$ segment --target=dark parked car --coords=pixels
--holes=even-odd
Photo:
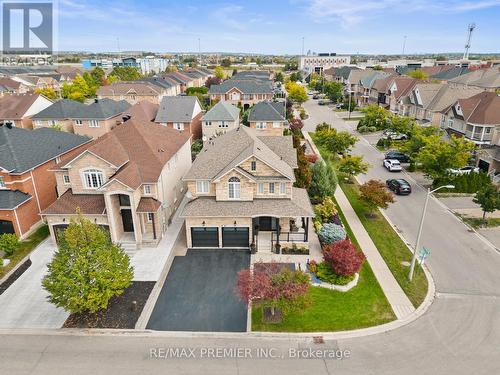
[[[388,179],[386,182],[387,187],[394,192],[399,195],[408,195],[410,194],[412,190],[410,185],[406,180],[402,179]]]
[[[390,151],[385,155],[385,159],[393,159],[397,160],[402,163],[409,163],[410,161],[410,157],[407,155],[401,152],[397,151]]]

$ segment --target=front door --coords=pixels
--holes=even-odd
[[[121,213],[124,231],[125,232],[133,232],[134,230],[132,215],[131,209],[121,209]]]
[[[276,218],[272,217],[260,217],[259,220],[259,230],[262,231],[271,231],[276,230]]]

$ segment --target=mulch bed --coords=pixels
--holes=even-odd
[[[7,279],[6,281],[1,284],[0,285],[0,295],[8,289],[25,271],[30,267],[32,263],[30,259],[27,259],[24,263],[17,268]]]
[[[113,297],[108,304],[108,308],[94,313],[81,313],[71,314],[65,322],[62,328],[105,328],[128,329],[133,329],[155,284],[153,281],[141,282],[135,281],[127,288],[122,295]],[[132,306],[134,301],[136,301],[136,305]]]
[[[283,320],[283,314],[281,310],[275,308],[274,314],[273,316],[272,311],[270,307],[266,307],[263,311],[263,320],[265,323],[278,324],[282,322]]]

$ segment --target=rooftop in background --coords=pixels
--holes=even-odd
[[[12,94],[0,98],[0,119],[13,120],[17,120],[22,118],[33,104],[40,96],[40,94]]]
[[[254,105],[250,110],[248,117],[248,121],[286,121],[285,116],[285,109],[284,102],[277,102],[263,101]]]
[[[31,130],[23,129],[4,125],[0,127],[0,167],[12,173],[23,173],[37,166],[55,158],[77,147],[90,141],[89,138],[69,133],[46,128]]]
[[[203,121],[234,121],[238,119],[240,112],[239,108],[225,101],[220,101],[214,105],[203,117]]]
[[[176,122],[191,122],[194,116],[194,111],[197,104],[201,107],[196,96],[166,96],[168,97],[163,97],[156,117],[155,122],[159,123]]]
[[[467,99],[462,99],[458,100],[464,118],[467,122],[484,125],[500,125],[500,96],[492,92],[482,92]]]
[[[34,115],[32,119],[37,120],[44,119],[93,119],[102,120],[114,117],[122,113],[131,106],[129,103],[123,100],[121,101],[116,101],[105,98],[103,99],[97,99],[92,103],[88,105],[68,99],[63,99],[56,102],[49,107]]]

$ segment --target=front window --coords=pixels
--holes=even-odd
[[[284,183],[280,183],[280,193],[282,194],[286,194],[286,184]]]
[[[448,127],[453,127],[453,122],[454,124],[453,118],[450,118],[448,121]]]
[[[266,123],[264,122],[259,122],[256,124],[256,128],[259,129],[265,129],[266,127]]]
[[[78,126],[81,126],[83,124],[82,120],[75,120],[75,124]]]
[[[89,125],[89,127],[94,128],[98,128],[99,126],[99,122],[96,120],[90,120]]]
[[[83,172],[85,186],[89,189],[96,189],[100,187],[104,182],[104,175],[101,171],[93,169],[90,169]]]
[[[275,184],[273,183],[269,183],[269,192],[270,194],[274,194],[275,190]]]
[[[279,122],[273,122],[273,128],[279,128],[281,127],[281,123]]]
[[[207,181],[197,181],[196,184],[196,192],[199,193],[208,193],[209,186],[209,182]]]
[[[227,128],[228,126],[228,125],[225,121],[221,121],[219,125],[219,128]]]
[[[0,189],[5,189],[6,187],[5,181],[3,176],[0,176]]]
[[[228,189],[229,199],[239,199],[240,197],[240,180],[236,177],[231,177],[229,180],[229,184]]]
[[[66,185],[70,184],[70,180],[69,175],[63,175],[63,181],[65,185],[66,183]]]
[[[485,129],[485,134],[490,134],[492,128],[488,127],[486,128]]]
[[[144,185],[143,190],[145,195],[151,195],[151,185]]]
[[[258,183],[258,194],[264,194],[264,183]]]
[[[211,121],[206,121],[205,124],[207,126],[211,126],[211,124],[212,126]]]

